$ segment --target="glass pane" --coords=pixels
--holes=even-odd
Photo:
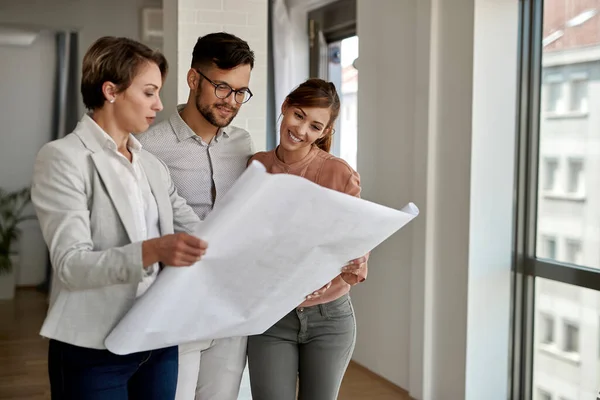
[[[536,257],[600,269],[600,0],[544,0],[543,47],[540,96],[540,137],[539,154]]]
[[[600,292],[538,277],[536,277],[534,359],[533,400],[550,399],[581,400],[596,399],[600,389]]]
[[[358,36],[353,36],[342,40],[329,44],[329,67],[328,72],[329,80],[335,84],[339,94],[341,106],[339,115],[335,127],[336,131],[333,137],[333,142],[332,153],[337,156],[345,160],[351,166],[357,170],[357,133],[358,129],[357,120],[357,102],[358,80],[358,70],[356,64],[358,58],[359,46],[359,41]]]
[[[355,170],[357,162],[357,102],[358,80],[358,71],[354,62],[358,59],[359,53],[358,36],[354,36],[349,38],[342,40],[341,45],[342,52],[341,56],[342,70],[341,101],[342,108],[340,114],[340,156],[350,164]]]

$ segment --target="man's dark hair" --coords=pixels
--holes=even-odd
[[[214,64],[217,68],[225,70],[232,69],[241,65],[250,65],[251,69],[254,67],[254,54],[247,42],[234,35],[223,32],[213,33],[198,38],[197,42],[193,50],[191,68],[197,68],[208,67]]]

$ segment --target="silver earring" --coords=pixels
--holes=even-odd
[[[115,99],[114,98],[109,101],[111,104],[115,102]]]

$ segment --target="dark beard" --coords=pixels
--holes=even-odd
[[[238,113],[239,109],[234,109],[231,117],[226,120],[217,117],[215,110],[213,110],[214,105],[206,105],[202,106],[199,102],[199,96],[197,95],[195,100],[195,104],[197,109],[204,118],[212,125],[218,128],[223,128],[228,126]],[[228,105],[224,105],[228,107]]]

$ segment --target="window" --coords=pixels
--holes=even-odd
[[[336,128],[339,132],[334,135],[334,142],[339,140],[339,156],[349,163],[355,170],[357,167],[358,133],[357,105],[358,85],[359,74],[355,64],[359,56],[359,39],[357,35],[343,39],[340,43],[341,53],[341,72],[340,99],[342,106],[340,119],[338,121],[340,125]]]
[[[546,84],[547,91],[546,104],[546,111],[553,113],[560,112],[562,107],[563,95],[563,86],[562,82],[550,82]]]
[[[583,399],[597,399],[600,386],[600,374],[595,373],[600,367],[600,343],[600,321],[594,321],[600,313],[600,196],[596,196],[596,187],[600,187],[600,108],[594,103],[600,94],[600,9],[587,0],[533,0],[521,2],[520,71],[518,128],[519,132],[515,216],[515,325],[515,343],[513,357],[512,400]]]
[[[541,322],[541,343],[546,344],[550,344],[554,343],[554,318],[549,315],[541,315]]]
[[[559,164],[557,158],[546,158],[544,162],[544,173],[543,182],[544,180],[543,189],[549,192],[556,190],[556,180],[558,168]]]
[[[580,240],[571,239],[567,239],[566,244],[566,254],[565,261],[572,264],[581,265],[583,264],[582,253],[582,246]]]
[[[324,79],[333,83],[337,89],[341,105],[340,114],[334,125],[335,133],[332,139],[331,153],[345,160],[352,168],[357,169],[358,144],[358,134],[357,105],[359,74],[359,40],[357,33],[356,0],[338,0],[336,1],[319,1],[324,4],[319,7],[311,7],[307,14],[308,34],[312,38],[309,53],[309,76]]]
[[[576,324],[568,322],[564,322],[564,332],[563,351],[569,353],[579,353],[579,328]]]
[[[557,241],[555,237],[547,236],[543,239],[543,251],[541,256],[548,259],[552,259],[553,260],[557,258]]]
[[[568,173],[567,192],[573,194],[582,194],[584,189],[583,178],[583,168],[584,168],[582,159],[570,159],[568,163]]]
[[[577,79],[572,81],[571,82],[571,111],[584,113],[588,111],[588,81],[585,79]]]
[[[538,389],[537,392],[537,400],[552,400],[552,395],[548,392],[542,389]]]

